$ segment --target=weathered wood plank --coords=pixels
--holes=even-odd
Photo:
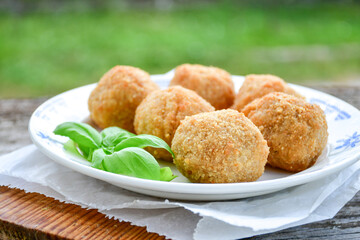
[[[39,99],[1,99],[0,102],[0,155],[14,150],[31,143],[31,141],[28,132],[28,123],[31,115],[34,110],[42,103],[47,99],[41,98]]]
[[[0,189],[0,239],[32,239],[36,236],[37,239],[102,239],[161,239],[166,239],[154,233],[148,233],[144,227],[133,226],[127,222],[120,222],[116,220],[107,218],[96,210],[87,210],[75,205],[62,203],[56,200],[37,193],[26,193],[22,190],[10,188],[3,186]]]

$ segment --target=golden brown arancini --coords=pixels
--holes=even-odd
[[[214,111],[214,108],[205,100],[192,90],[186,89],[180,86],[174,86],[167,89],[153,92],[144,99],[138,107],[136,111],[134,124],[136,133],[139,134],[150,134],[162,138],[170,146],[175,132],[180,123],[181,120],[188,116],[203,112]],[[162,149],[149,148],[148,150],[157,158],[169,161],[173,161],[171,155],[166,151]]]
[[[132,132],[134,132],[133,122],[136,108],[145,97],[151,92],[160,88],[150,79],[150,75],[141,69],[129,66],[115,66],[106,73],[103,76],[96,87],[91,93],[88,101],[88,105],[90,113],[90,117],[100,128],[104,128],[112,126],[117,126]]]
[[[218,110],[228,108],[233,104],[235,95],[234,86],[230,74],[224,70],[216,67],[209,67],[197,64],[184,64],[179,66],[175,69],[175,73],[173,78],[170,83],[170,86],[179,85],[185,88],[190,89],[196,92]]]
[[[256,99],[266,95],[267,94],[273,92],[284,92],[301,98],[305,98],[299,94],[284,82],[284,80],[276,76],[272,75],[258,75],[252,74],[246,76],[244,82],[240,88],[235,98],[234,105],[231,107],[239,111],[249,103]]]
[[[234,110],[229,109],[212,112],[202,113],[185,118],[176,131],[171,147],[175,154],[174,162],[179,171],[192,182],[207,183],[229,183],[255,181],[263,174],[269,151],[267,144],[259,130],[252,122],[241,113]]]
[[[324,113],[318,105],[305,102],[304,100],[284,93],[277,92],[269,94],[252,102],[245,107],[242,112],[260,129],[270,148],[270,153],[268,159],[268,163],[272,166],[293,172],[298,172],[306,169],[312,166],[322,152],[326,145],[328,136],[326,119]]]

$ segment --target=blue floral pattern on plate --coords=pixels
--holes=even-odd
[[[353,148],[359,144],[360,142],[360,134],[358,132],[354,132],[352,135],[347,138],[343,139],[340,139],[335,142],[340,143],[339,145],[334,148],[336,149],[344,149],[344,150],[349,148]]]
[[[311,103],[313,103],[324,106],[324,110],[325,114],[336,112],[337,114],[334,120],[336,121],[350,119],[351,117],[351,115],[345,111],[341,109],[337,106],[330,104],[325,101],[321,99],[313,98],[312,98],[308,101]]]

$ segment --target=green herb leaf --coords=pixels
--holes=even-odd
[[[102,140],[102,145],[106,147],[113,147],[120,143],[123,140],[130,137],[136,136],[136,135],[132,133],[118,127],[108,127],[101,132]]]
[[[142,134],[143,135],[139,135],[128,138],[124,140],[117,145],[116,146],[114,150],[117,151],[130,147],[137,147],[142,148],[147,147],[162,148],[166,150],[171,154],[173,158],[175,158],[174,154],[171,149],[165,141],[158,137],[152,135]]]
[[[87,160],[91,152],[91,149],[90,148],[79,145],[78,146],[79,150],[80,148],[81,153],[83,156],[83,158],[84,156]]]
[[[109,155],[113,153],[114,153],[114,147],[105,147],[103,146],[102,148],[107,155]]]
[[[104,170],[114,173],[146,179],[156,180],[160,180],[160,167],[158,163],[153,156],[146,151],[140,148],[134,147],[130,147],[106,156],[105,155],[103,162]]]
[[[103,149],[98,149],[94,151],[92,157],[92,162],[91,166],[98,169],[103,170],[104,170],[103,163],[104,158],[107,156]]]
[[[65,143],[64,144],[64,149],[69,152],[77,156],[78,157],[84,158],[82,157],[84,157],[78,150],[75,142],[70,139],[71,140],[69,140]]]
[[[69,122],[65,122],[57,126],[55,130],[54,129],[54,134],[68,137],[79,145],[79,147],[83,147],[95,149],[100,148],[101,144],[101,135],[93,128],[90,125],[82,123]]]
[[[160,181],[170,181],[177,177],[175,174],[174,176],[170,168],[169,167],[165,167],[160,169]]]

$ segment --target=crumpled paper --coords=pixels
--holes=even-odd
[[[23,189],[28,192],[37,192],[64,202],[77,204],[85,208],[93,208],[109,217],[131,222],[135,225],[146,226],[148,231],[155,232],[173,239],[236,239],[278,231],[282,229],[331,218],[355,195],[360,188],[360,161],[336,174],[304,185],[290,188],[274,193],[251,198],[230,201],[208,202],[194,202],[170,200],[147,196],[131,192],[71,170],[56,163],[44,155],[33,145],[29,145],[14,152],[0,157],[0,184]]]

